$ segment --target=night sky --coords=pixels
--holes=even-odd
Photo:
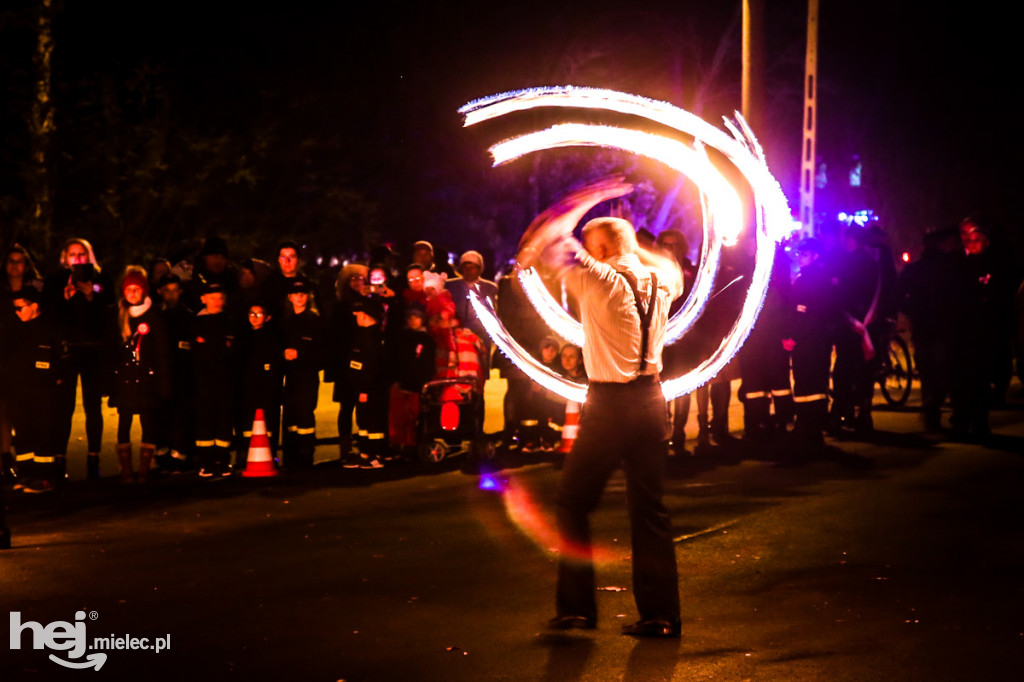
[[[326,7],[294,3],[261,8],[249,3],[155,3],[64,2],[55,18],[55,87],[107,73],[115,82],[143,64],[161,69],[171,102],[168,115],[181,125],[212,136],[225,132],[244,136],[273,127],[277,139],[301,146],[306,136],[332,136],[332,163],[345,156],[341,177],[378,207],[373,213],[376,238],[401,240],[440,230],[456,247],[471,246],[456,224],[465,215],[470,226],[487,219],[487,196],[497,184],[521,182],[514,169],[495,181],[487,167],[486,146],[494,136],[462,130],[457,107],[475,97],[533,85],[570,83],[618,89],[679,104],[716,123],[740,105],[739,2],[604,3],[568,2],[390,4]],[[960,11],[923,14],[918,3],[822,1],[819,69],[820,155],[838,171],[855,153],[863,159],[870,201],[888,229],[910,242],[926,229],[952,224],[968,213],[986,214],[1009,241],[1018,244],[1015,189],[1022,179],[1017,160],[1024,149],[1010,95],[1017,78],[1008,18],[967,5]],[[806,3],[768,0],[765,124],[758,132],[772,166],[795,209]],[[514,240],[522,224],[501,224],[496,231]],[[6,159],[12,158],[10,114],[5,119]],[[505,213],[489,216],[500,223],[529,218]],[[19,43],[8,40],[3,48],[8,65]],[[274,184],[273,171],[262,170],[262,189]],[[82,90],[68,85],[64,97],[80,99]]]

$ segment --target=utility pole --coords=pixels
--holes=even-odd
[[[800,220],[804,234],[811,237],[814,233],[814,211],[816,159],[817,99],[816,95],[817,77],[817,49],[819,0],[809,0],[808,10],[807,41],[805,69],[803,127],[800,182]]]
[[[755,133],[760,132],[763,119],[763,94],[764,17],[764,0],[743,0],[742,61],[742,80],[741,113]]]

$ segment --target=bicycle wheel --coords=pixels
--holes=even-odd
[[[903,406],[907,401],[911,391],[913,381],[911,356],[905,341],[899,337],[895,337],[890,340],[888,348],[888,357],[883,376],[880,377],[879,382],[883,396],[888,404],[896,406]]]

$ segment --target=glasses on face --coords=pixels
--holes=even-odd
[[[7,265],[25,265],[26,261],[20,258],[11,258],[7,260]]]
[[[19,305],[15,304],[13,306],[15,312],[19,312],[23,309],[31,306],[32,304]]]
[[[261,311],[251,311],[248,313],[249,317],[265,317],[265,313]]]

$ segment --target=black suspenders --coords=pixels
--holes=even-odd
[[[641,331],[641,355],[639,373],[643,373],[647,365],[647,355],[649,343],[650,327],[657,294],[657,280],[656,273],[651,272],[651,291],[646,312],[643,308],[639,295],[638,282],[635,276],[627,271],[617,271],[628,284],[632,292],[640,321]]]

